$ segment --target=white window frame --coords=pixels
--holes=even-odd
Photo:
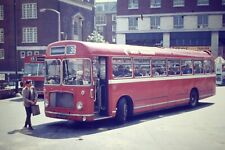
[[[116,32],[116,24],[112,24],[112,32]]]
[[[184,16],[178,15],[179,16],[174,16],[173,19],[173,25],[175,29],[180,29],[184,27]],[[177,19],[177,20],[176,21],[176,19]],[[176,23],[177,23],[177,24],[176,25]]]
[[[128,9],[138,9],[139,5],[139,0],[128,0]]]
[[[99,14],[97,15],[96,16],[96,20],[95,20],[97,25],[105,25],[106,23],[106,16],[103,14]]]
[[[4,29],[2,28],[0,28],[0,43],[4,43]]]
[[[150,21],[150,28],[153,29],[160,29],[160,16],[151,16],[150,19],[151,23]]]
[[[96,26],[96,28],[97,32],[102,34],[104,31],[104,26]]]
[[[225,14],[223,14],[222,17],[222,26],[225,27]]]
[[[40,52],[38,51],[34,51],[34,55],[40,55]]]
[[[22,32],[23,32],[22,37],[22,43],[37,43],[37,27],[23,27]]]
[[[5,56],[4,52],[4,49],[0,49],[0,60],[1,60],[5,59],[4,54]]]
[[[151,0],[150,3],[150,8],[161,8],[161,0]]]
[[[173,7],[184,7],[185,5],[185,0],[173,0]]]
[[[112,21],[116,21],[116,14],[112,14]]]
[[[197,22],[198,28],[207,28],[208,26],[208,15],[198,15],[197,20]]]
[[[24,51],[20,51],[20,58],[25,58],[26,54],[26,52]]]
[[[138,18],[136,17],[129,17],[128,20],[128,26],[129,30],[137,30],[138,28]]]
[[[23,3],[22,6],[22,19],[37,19],[37,3]]]
[[[209,4],[209,0],[197,0],[197,6],[208,6]]]
[[[4,20],[4,9],[3,5],[0,5],[0,20]]]
[[[112,35],[112,42],[115,43],[116,43],[116,35]]]
[[[32,56],[33,54],[33,52],[31,51],[27,51],[27,56]]]
[[[102,12],[106,9],[104,9],[104,4],[97,4],[96,7],[96,12]]]

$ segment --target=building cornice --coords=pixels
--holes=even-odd
[[[47,48],[47,46],[17,46],[17,50],[28,50],[33,51],[42,50],[46,50]]]
[[[180,32],[199,32],[203,31],[208,32],[206,31],[213,32],[225,31],[225,27],[222,28],[219,28],[215,29],[211,28],[207,28],[199,29],[200,28],[192,29],[157,29],[153,30],[155,29],[151,30],[131,30],[117,31],[116,34],[120,34],[133,33],[165,33]]]
[[[190,12],[174,13],[168,13],[152,14],[143,14],[143,17],[159,16],[163,17],[172,16],[178,15],[185,16],[201,15],[218,15],[225,14],[225,11],[218,11],[214,12],[211,11],[207,12]],[[117,18],[121,18],[134,17],[140,17],[141,14],[136,14],[138,15],[117,15]]]
[[[94,5],[90,4],[91,3],[84,2],[77,0],[60,0],[58,1],[63,2],[71,5],[76,6],[89,10],[93,10]]]

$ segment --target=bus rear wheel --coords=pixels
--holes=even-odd
[[[198,94],[197,90],[193,89],[190,94],[189,108],[190,106],[192,108],[197,106],[198,105],[198,101],[199,97],[198,99]]]
[[[128,106],[127,102],[125,98],[123,98],[120,100],[119,101],[117,105],[116,119],[117,123],[122,124],[126,122],[128,114]]]

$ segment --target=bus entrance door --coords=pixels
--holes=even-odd
[[[108,103],[108,93],[107,89],[108,89],[107,75],[107,71],[106,67],[107,65],[107,58],[105,57],[99,57],[98,61],[97,74],[96,88],[96,95],[95,108],[95,112],[102,116],[103,116],[107,115]]]

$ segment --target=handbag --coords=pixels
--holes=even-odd
[[[31,107],[33,116],[39,115],[40,113],[39,105],[32,105]]]

